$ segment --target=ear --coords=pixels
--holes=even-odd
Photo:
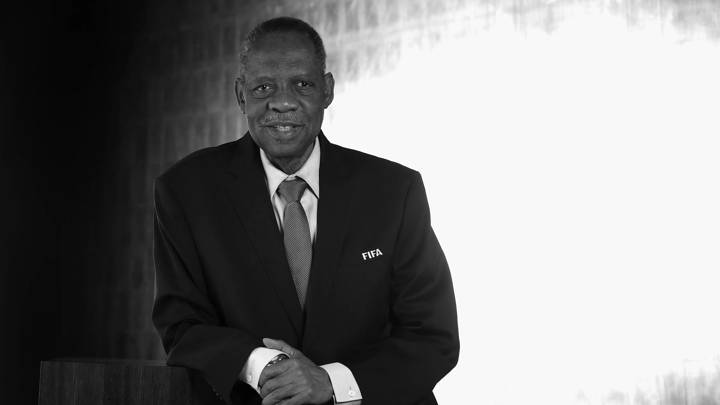
[[[245,102],[244,97],[242,91],[243,83],[241,79],[242,78],[236,78],[234,84],[236,97],[241,110],[244,115],[245,113]]]
[[[335,84],[333,75],[329,72],[324,74],[325,89],[324,90],[324,108],[329,107],[332,102],[334,98],[334,84]]]

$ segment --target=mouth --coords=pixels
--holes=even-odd
[[[277,122],[275,123],[271,123],[263,125],[263,127],[279,132],[283,133],[287,133],[299,128],[303,126],[300,124],[288,122]]]
[[[296,128],[295,126],[271,126],[270,128],[280,132],[289,132]]]

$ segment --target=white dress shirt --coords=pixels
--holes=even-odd
[[[298,171],[289,175],[274,166],[270,161],[264,151],[260,148],[260,155],[265,173],[268,190],[273,206],[275,216],[279,229],[282,230],[284,210],[287,203],[276,192],[279,185],[287,179],[293,179],[298,177],[304,180],[308,185],[300,199],[308,220],[312,242],[314,243],[317,230],[317,209],[320,190],[319,189],[320,145],[316,138],[311,154],[308,159]],[[340,363],[332,363],[319,366],[327,371],[330,378],[334,393],[333,397],[336,404],[361,400],[362,396],[359,388],[350,369]],[[260,392],[258,382],[260,374],[269,361],[282,352],[277,350],[261,347],[253,349],[238,378]]]
[[[284,210],[287,203],[277,192],[279,185],[284,181],[288,179],[300,178],[306,182],[308,186],[301,197],[300,202],[303,207],[307,217],[312,241],[314,244],[317,228],[317,209],[320,190],[319,185],[320,151],[319,142],[316,141],[312,151],[307,160],[299,170],[293,174],[289,175],[280,170],[271,163],[264,151],[260,149],[261,160],[265,172],[269,195],[273,204],[274,212],[279,228],[282,232],[282,227],[284,219]]]

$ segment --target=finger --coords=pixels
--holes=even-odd
[[[319,377],[317,371],[309,368],[296,359],[291,359],[286,361],[291,364],[286,371],[280,375],[266,381],[264,385],[260,388],[260,393],[263,398],[269,395],[274,391],[286,387],[296,387],[295,393],[306,393],[309,397],[312,393],[316,393],[321,396],[325,396],[323,392],[327,391],[328,400],[332,394],[332,390],[330,381],[326,371],[318,367],[314,367],[321,372]],[[327,381],[328,389],[324,390],[322,385],[323,381],[323,376]]]
[[[290,396],[275,403],[275,405],[305,405],[311,403],[309,402],[310,396],[305,393],[297,393]]]
[[[297,354],[303,355],[300,351],[294,348],[282,340],[277,339],[263,338],[263,343],[267,348],[279,350],[285,353],[291,358],[299,356]]]
[[[282,368],[280,363],[266,368],[269,369],[265,375],[261,374],[259,381],[260,392],[263,397],[279,387],[286,385],[307,386],[308,378],[307,366],[302,360],[296,359],[289,359],[282,362]]]
[[[296,395],[297,387],[290,385],[283,385],[264,396],[262,401],[262,405],[274,405],[290,398],[295,395]]]
[[[295,395],[289,398],[280,401],[275,404],[277,405],[302,405],[308,403],[309,397],[306,393],[302,393],[301,394]]]
[[[267,379],[264,384],[260,385],[260,394],[263,398],[275,391],[289,385],[293,385],[293,380],[290,378],[289,373],[284,373]]]

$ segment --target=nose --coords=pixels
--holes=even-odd
[[[298,110],[298,104],[297,100],[291,92],[287,90],[283,89],[279,89],[273,96],[269,101],[268,106],[269,109],[280,113]]]

